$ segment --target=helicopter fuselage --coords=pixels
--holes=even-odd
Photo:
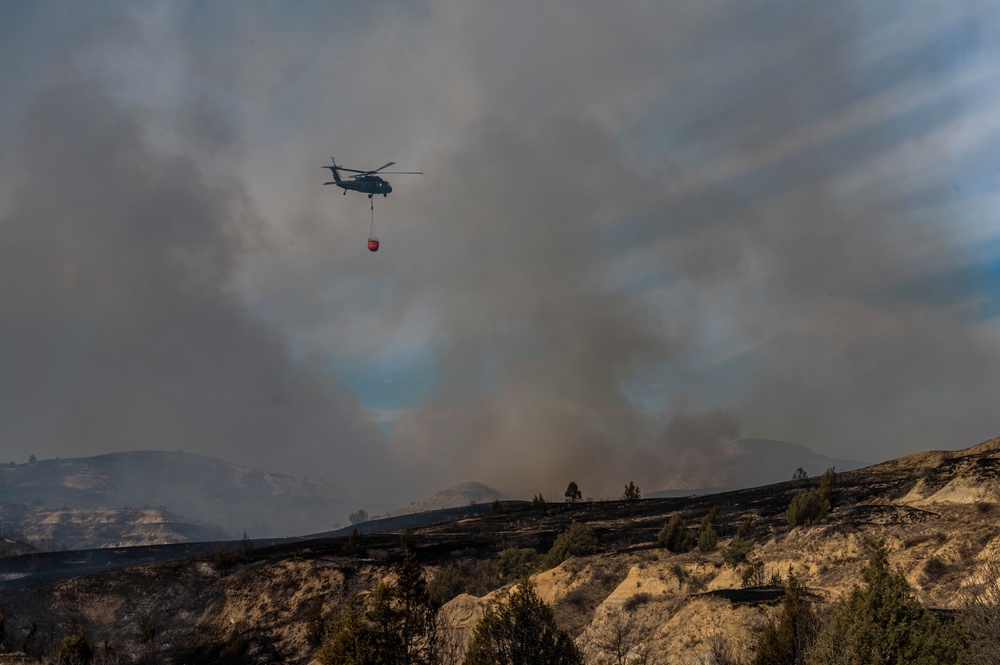
[[[335,185],[344,190],[344,195],[349,190],[366,193],[370,199],[375,195],[381,194],[385,197],[394,190],[386,180],[375,174],[396,163],[390,162],[376,169],[369,171],[365,171],[339,166],[331,159],[332,164],[321,167],[330,170],[334,181],[325,182],[324,185]],[[341,177],[340,171],[357,173],[348,179]],[[420,172],[386,171],[384,173],[415,174],[420,174]]]
[[[381,194],[385,196],[392,192],[392,187],[390,183],[377,176],[363,176],[349,180],[343,180],[331,183],[345,190],[344,194],[349,190],[365,193],[370,197],[377,194]]]

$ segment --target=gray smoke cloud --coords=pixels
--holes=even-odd
[[[40,457],[142,449],[194,451],[269,470],[325,476],[356,492],[365,488],[355,469],[382,466],[393,477],[382,453],[386,440],[349,391],[307,360],[296,362],[279,333],[248,312],[234,288],[234,271],[261,241],[262,221],[242,186],[233,179],[209,179],[189,158],[158,155],[144,139],[138,115],[114,103],[97,80],[81,79],[59,84],[37,97],[16,146],[18,168],[10,212],[0,221],[0,350],[3,438],[8,451],[30,451]]]
[[[205,449],[267,461],[291,456],[273,442],[337,440],[314,460],[385,492],[422,493],[476,479],[517,495],[557,495],[573,479],[591,496],[617,496],[630,479],[644,488],[727,484],[724,444],[742,436],[790,440],[831,456],[875,461],[926,448],[966,446],[996,435],[1000,417],[986,399],[1000,388],[995,201],[997,12],[987,2],[801,5],[721,1],[612,6],[591,2],[477,5],[453,1],[275,10],[224,6],[129,12],[114,37],[90,27],[105,46],[83,48],[78,67],[117,72],[123,81],[99,113],[37,120],[24,154],[52,154],[21,173],[24,188],[5,223],[4,248],[4,284],[17,275],[18,308],[5,309],[5,334],[30,351],[22,375],[14,441],[55,440],[72,426],[122,444],[139,428],[198,441]],[[363,196],[329,191],[318,167],[331,156],[360,169],[393,160],[425,175],[393,177],[393,196],[374,202],[383,249],[375,256],[363,250],[370,208]],[[50,435],[26,415],[58,402],[78,415]],[[63,124],[87,121],[122,155],[115,160]],[[120,417],[111,425],[83,417],[109,396]],[[67,171],[66,158],[82,178],[53,191],[51,173]],[[358,402],[383,410],[385,432],[367,422]]]

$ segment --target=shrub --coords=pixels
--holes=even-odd
[[[777,620],[766,626],[758,641],[753,665],[798,665],[803,662],[815,639],[817,631],[817,619],[806,601],[796,578],[790,571],[783,599],[781,612]]]
[[[574,556],[586,556],[596,553],[598,546],[598,540],[592,529],[582,524],[573,523],[567,531],[559,534],[551,548],[542,561],[545,568],[551,568]]]
[[[641,499],[641,490],[634,482],[630,481],[625,487],[623,495],[623,499],[630,501]]]
[[[534,496],[532,500],[532,507],[537,510],[545,510],[546,506],[546,502],[544,498],[540,492],[539,494]]]
[[[766,586],[767,581],[766,569],[763,561],[755,561],[748,566],[741,575],[741,585],[743,589]]]
[[[318,661],[324,665],[340,665],[344,663],[410,663],[414,665],[431,665],[438,662],[438,606],[428,591],[421,567],[412,552],[407,551],[402,562],[393,567],[395,580],[391,584],[383,583],[376,586],[369,597],[367,610],[363,611],[357,598],[347,602],[326,635],[318,654]]]
[[[353,525],[369,521],[369,514],[364,509],[360,509],[354,512],[349,515],[349,522]]]
[[[85,665],[91,663],[93,659],[93,650],[91,641],[87,632],[83,626],[79,626],[78,631],[74,634],[66,637],[63,641],[58,654],[57,663],[71,665]]]
[[[536,550],[529,548],[520,549],[511,547],[502,551],[497,562],[497,573],[503,585],[527,577],[539,567],[541,559]],[[569,547],[579,547],[580,543],[571,543]],[[596,552],[596,538],[593,548]]]
[[[805,524],[810,524],[823,518],[829,513],[830,507],[829,500],[825,498],[821,489],[814,489],[806,492],[798,492],[793,498],[785,514],[786,521],[792,526],[799,526]]]
[[[652,598],[651,594],[647,592],[640,592],[629,597],[623,602],[623,607],[627,612],[632,612],[639,607],[649,602]]]
[[[684,521],[679,515],[675,514],[671,518],[664,526],[659,533],[657,537],[658,543],[673,553],[689,552],[693,545],[694,540],[688,530]]]
[[[712,525],[712,523],[718,511],[718,506],[713,506],[709,513],[703,518],[699,528],[698,539],[697,543],[699,551],[706,553],[716,549],[718,541],[718,537]]]
[[[932,581],[942,578],[949,570],[949,566],[937,556],[933,556],[926,560],[923,566],[923,572],[927,579]]]
[[[476,626],[463,665],[519,665],[526,662],[535,665],[581,665],[583,661],[569,634],[556,625],[552,609],[539,598],[530,584],[525,583],[518,586],[507,601],[489,610]]]
[[[747,516],[740,525],[731,541],[729,545],[721,550],[722,557],[726,564],[735,567],[745,562],[749,553],[755,545],[755,539],[748,537],[752,526],[752,518]]]
[[[837,476],[834,467],[829,467],[823,474],[820,479],[819,491],[822,498],[832,506],[832,494],[836,484]]]
[[[910,663],[918,665],[943,665],[960,662],[962,637],[957,626],[943,624],[916,599],[903,573],[890,568],[887,547],[882,542],[870,545],[870,557],[862,572],[863,585],[855,586],[847,597],[833,605],[830,620],[820,632],[806,662],[812,665],[835,665],[859,663]]]

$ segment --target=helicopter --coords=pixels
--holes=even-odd
[[[332,164],[321,167],[331,170],[334,181],[322,183],[326,185],[336,185],[344,190],[344,195],[350,190],[367,193],[369,200],[376,194],[381,194],[386,198],[392,191],[392,185],[377,174],[381,172],[385,174],[421,174],[421,172],[402,172],[382,171],[388,167],[393,165],[397,162],[390,162],[374,170],[365,171],[348,168],[337,165],[335,160],[331,157]],[[347,179],[340,177],[340,170],[356,174]]]

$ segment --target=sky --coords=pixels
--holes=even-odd
[[[486,3],[411,0],[406,2],[5,2],[0,13],[0,439],[11,460],[81,456],[136,449],[186,450],[282,473],[324,478],[363,498],[402,503],[474,479],[515,497],[558,496],[572,479],[588,497],[616,497],[630,480],[647,489],[725,485],[727,444],[740,438],[784,439],[832,457],[875,462],[926,449],[958,449],[1000,435],[1000,207],[1000,8],[994,2],[697,0],[667,3],[570,1]],[[323,185],[331,158],[358,170],[397,161],[392,195],[374,199]],[[365,249],[372,215],[382,246],[376,254]]]

